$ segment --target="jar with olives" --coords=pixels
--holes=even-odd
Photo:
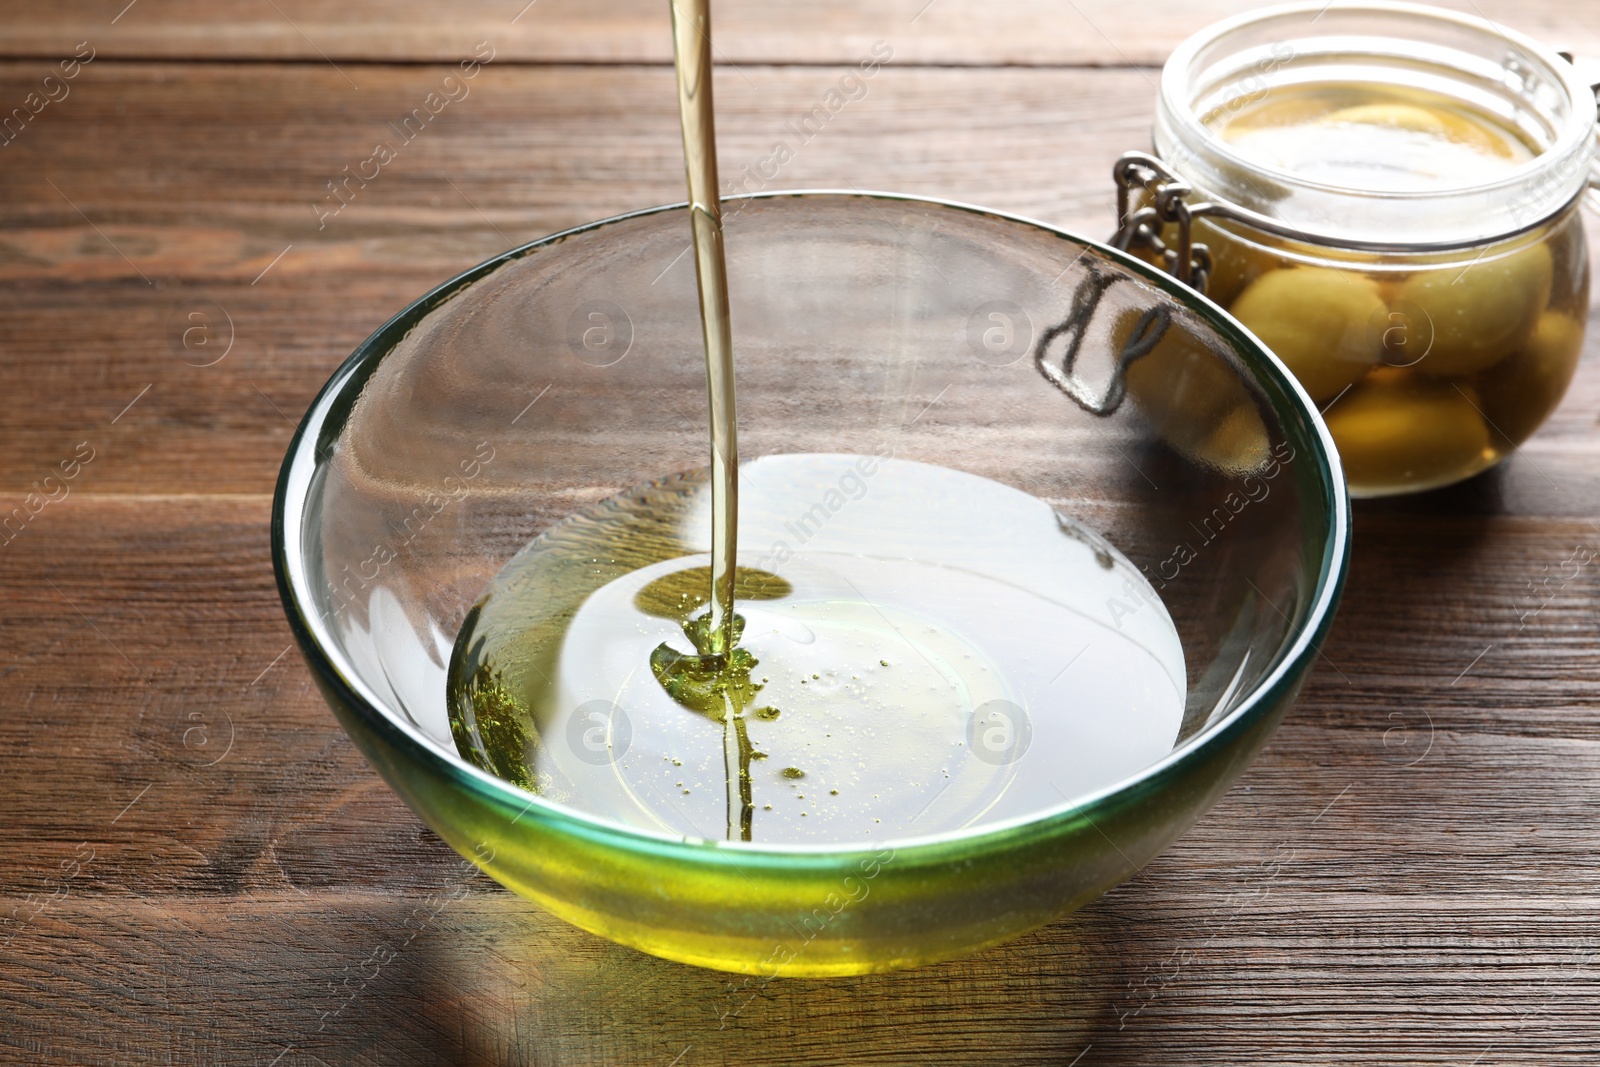
[[[1435,488],[1474,475],[1502,459],[1534,431],[1559,402],[1577,365],[1588,307],[1588,261],[1579,208],[1594,169],[1596,96],[1567,60],[1528,38],[1453,12],[1401,3],[1308,4],[1254,12],[1216,25],[1182,43],[1163,70],[1152,154],[1130,153],[1117,163],[1120,227],[1114,242],[1165,267],[1222,305],[1281,359],[1321,410],[1340,453],[1352,496],[1376,496]]]

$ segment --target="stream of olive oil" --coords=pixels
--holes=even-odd
[[[651,671],[676,702],[722,723],[728,835],[732,839],[737,805],[739,840],[751,841],[753,818],[750,766],[754,753],[749,741],[744,714],[755,690],[749,676],[756,663],[748,651],[737,647],[744,621],[735,614],[738,505],[738,457],[734,362],[715,139],[710,0],[671,0],[676,80],[706,366],[710,432],[711,555],[708,612],[683,626],[694,653],[680,653],[665,642],[650,654]]]
[[[738,455],[733,352],[715,137],[709,0],[671,0],[675,66],[690,214],[707,372],[711,443],[712,548],[711,595],[702,637],[705,655],[727,657],[737,643],[734,612],[738,499]]]

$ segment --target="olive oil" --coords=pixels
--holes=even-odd
[[[738,459],[733,351],[715,139],[709,0],[672,0],[675,69],[708,383],[711,440],[712,546],[710,611],[704,629],[705,654],[719,657],[731,652],[736,641],[733,616],[738,504]]]
[[[1322,182],[1382,192],[1434,189],[1488,181],[1535,157],[1534,148],[1516,130],[1488,113],[1470,109],[1440,94],[1392,85],[1312,83],[1277,87],[1243,107],[1220,108],[1202,120],[1252,161]]]
[[[1153,588],[1114,548],[1024,493],[976,476],[893,458],[891,441],[876,456],[784,454],[738,462],[733,349],[713,132],[708,0],[672,0],[676,69],[708,385],[710,466],[632,489],[573,516],[536,538],[505,566],[469,614],[455,643],[448,681],[449,718],[457,747],[468,760],[546,798],[625,825],[691,837],[760,842],[846,842],[929,834],[1035,814],[1135,773],[1171,750],[1184,714],[1186,675],[1177,633]]]
[[[502,569],[466,620],[451,660],[450,711],[457,747],[471,761],[553,801],[631,826],[690,837],[784,843],[860,841],[930,834],[1031,815],[1130,776],[1172,750],[1185,709],[1185,665],[1176,631],[1157,594],[1116,550],[1027,494],[974,475],[882,456],[786,454],[746,461],[741,470],[736,647],[725,667],[700,657],[696,629],[705,623],[714,504],[707,470],[677,475],[630,490],[573,516],[533,540]]]

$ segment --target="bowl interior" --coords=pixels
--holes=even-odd
[[[1212,304],[1127,256],[1035,223],[939,202],[868,194],[782,194],[729,202],[726,223],[743,459],[795,453],[881,453],[987,478],[1047,502],[1062,519],[1063,534],[1110,546],[1156,590],[1181,639],[1187,698],[1174,759],[1312,655],[1307,639],[1331,614],[1347,547],[1347,507],[1335,455],[1316,413],[1280,364]],[[627,488],[706,465],[705,379],[686,211],[666,208],[606,221],[511,252],[441,287],[378,331],[327,386],[291,450],[279,496],[285,591],[321,657],[374,715],[473,776],[484,777],[457,753],[446,711],[446,669],[461,622],[492,577],[531,538],[578,510]],[[1146,595],[1135,580],[1104,591],[1106,624],[1138,626]]]

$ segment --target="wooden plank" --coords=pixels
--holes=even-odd
[[[670,63],[668,7],[659,0],[622,0],[602,5],[573,0],[482,0],[443,7],[418,0],[362,0],[334,5],[320,0],[288,0],[220,9],[201,0],[135,0],[136,6],[102,0],[63,0],[10,13],[2,54],[50,61],[69,56],[82,40],[106,58],[289,59],[345,65],[398,60],[453,61],[470,54],[477,41],[489,42],[503,61],[535,62]],[[894,51],[895,62],[946,65],[1022,65],[1159,66],[1180,40],[1218,19],[1267,5],[1263,0],[1197,0],[1179,5],[1156,0],[1017,0],[999,5],[975,0],[813,0],[777,5],[751,0],[720,0],[715,11],[717,62],[727,64],[855,62],[881,40]],[[1557,47],[1600,53],[1600,29],[1585,5],[1551,0],[1445,0],[1440,5],[1533,35]]]
[[[357,93],[326,69],[260,65],[103,64],[85,69],[70,98],[44,111],[6,147],[0,212],[7,243],[0,280],[67,280],[252,281],[287,243],[337,246],[341,257],[321,264],[292,253],[272,269],[274,279],[315,266],[347,271],[424,263],[444,269],[565,226],[681,198],[681,146],[669,71],[653,68],[486,68],[418,134],[397,128],[452,71],[440,66],[373,68]],[[1124,148],[1147,147],[1155,90],[1142,72],[899,69],[885,66],[816,134],[802,141],[793,127],[839,85],[848,68],[775,68],[718,75],[720,155],[727,189],[879,187],[980,202],[1104,234],[1112,227],[1110,165]],[[346,173],[371,157],[376,143],[391,146],[397,158],[364,186]],[[775,178],[745,177],[782,139],[794,153]],[[0,94],[28,92],[31,75],[25,63],[0,64]],[[327,185],[350,178],[342,211]],[[100,167],[101,151],[123,161],[114,175]],[[121,256],[91,228],[98,225],[128,256]]]
[[[442,67],[373,68],[357,94],[330,71],[271,66],[105,64],[89,67],[73,94],[8,147],[0,185],[0,380],[28,400],[0,420],[1,490],[14,500],[82,443],[101,450],[79,488],[96,493],[268,492],[293,426],[323,380],[369,331],[432,285],[506,247],[556,229],[680,197],[680,144],[666,70],[631,68],[488,68],[413,141],[402,142],[389,124],[439,85]],[[1123,146],[1143,144],[1153,97],[1143,75],[1132,72],[889,69],[797,153],[772,186],[883,188],[977,202],[1104,235],[1112,216],[1109,165]],[[1564,409],[1507,470],[1419,506],[1524,514],[1589,514],[1599,486],[1591,412],[1600,400],[1600,331],[1591,330],[1587,359]],[[723,158],[731,183],[766,155],[791,121],[843,77],[837,69],[768,69],[721,75]],[[384,140],[402,144],[398,157],[331,218],[326,184]],[[183,346],[190,313],[203,314],[212,348]],[[0,66],[0,92],[28,84],[23,65]],[[216,365],[205,364],[230,332],[233,345]],[[122,161],[114,174],[100,165],[102,151]]]
[[[1314,933],[1293,900],[1249,870],[1219,880],[1227,895],[1191,898],[1178,908],[1150,908],[1156,875],[1047,930],[974,958],[901,974],[829,981],[777,979],[752,999],[724,975],[668,963],[594,940],[450,869],[414,893],[396,896],[274,897],[228,912],[188,899],[65,900],[3,954],[0,1046],[32,1063],[318,1064],[673,1064],[831,1065],[920,1062],[1111,1065],[1172,1063],[1173,1050],[1204,1046],[1204,1062],[1387,1063],[1459,1065],[1490,1052],[1498,1065],[1592,1063],[1592,1004],[1597,993],[1586,901],[1553,901],[1520,913],[1512,924],[1493,903],[1439,900],[1422,913],[1381,894],[1324,890]]]

